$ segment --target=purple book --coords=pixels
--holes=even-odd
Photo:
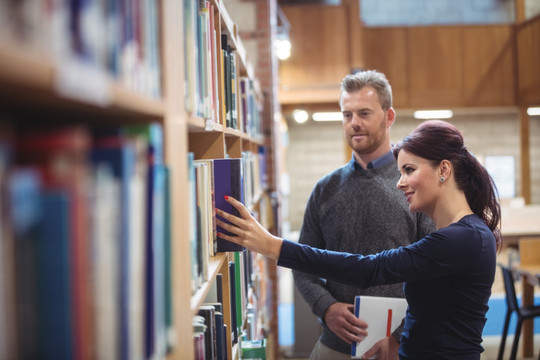
[[[233,214],[239,216],[238,212],[224,199],[224,196],[230,196],[244,203],[243,178],[242,166],[240,158],[230,158],[226,159],[214,159],[214,171],[215,193],[215,206],[219,209]],[[244,247],[230,242],[218,237],[217,251],[222,252],[243,251]],[[233,235],[218,226],[216,231],[223,233]]]

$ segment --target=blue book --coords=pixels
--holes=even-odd
[[[39,336],[38,349],[40,357],[46,359],[74,359],[73,326],[71,319],[72,313],[72,301],[70,255],[70,210],[69,198],[65,191],[57,191],[51,190],[44,193],[41,197],[41,205],[44,210],[40,230],[40,237],[37,247],[37,268],[38,278],[37,285],[39,317]]]
[[[202,265],[199,262],[198,252],[199,254],[198,228],[197,223],[198,219],[197,214],[197,200],[196,193],[197,195],[196,180],[196,171],[194,161],[194,153],[189,152],[187,161],[188,163],[188,185],[189,189],[188,193],[189,205],[189,211],[188,215],[189,219],[189,231],[190,251],[191,279],[191,290],[193,294],[196,291],[200,285],[199,270]]]
[[[243,172],[242,167],[242,160],[239,158],[229,158],[225,159],[214,159],[214,171],[215,207],[222,210],[233,214],[239,216],[238,211],[224,199],[224,196],[231,196],[244,204]],[[218,237],[218,241],[217,252],[227,252],[242,251],[246,248]],[[229,232],[218,226],[217,232],[233,235]]]
[[[9,175],[6,182],[8,208],[11,216],[14,245],[15,295],[17,329],[17,350],[19,357],[29,359],[38,357],[38,337],[37,324],[38,312],[37,279],[38,274],[37,261],[37,247],[39,240],[39,228],[43,213],[40,200],[40,194],[42,186],[38,171],[33,168],[15,168]]]

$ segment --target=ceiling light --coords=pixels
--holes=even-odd
[[[540,107],[529,107],[527,110],[527,114],[530,116],[536,116],[540,115]]]
[[[314,113],[313,113],[312,117],[314,121],[342,121],[343,117],[341,112],[316,112]]]
[[[414,117],[418,119],[445,119],[452,118],[454,113],[450,110],[420,110],[414,112]]]
[[[284,60],[290,57],[291,53],[291,45],[289,40],[287,39],[276,39],[275,41],[276,55],[277,56],[279,60]]]
[[[307,121],[309,117],[308,113],[304,110],[298,109],[293,111],[293,117],[296,122],[300,124],[301,124]]]

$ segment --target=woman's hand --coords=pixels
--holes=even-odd
[[[237,236],[232,236],[222,233],[217,234],[219,237],[226,240],[243,246],[250,250],[257,252],[276,260],[279,258],[283,239],[272,235],[261,225],[256,220],[242,203],[231,197],[225,195],[225,200],[229,202],[240,213],[240,218],[216,208],[217,215],[231,223],[230,225],[216,217],[217,225],[231,233]]]

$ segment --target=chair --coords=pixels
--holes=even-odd
[[[503,279],[506,295],[507,310],[505,318],[504,327],[497,359],[502,360],[511,315],[515,312],[517,316],[517,322],[513,344],[512,346],[510,360],[515,360],[516,358],[519,340],[523,321],[527,319],[532,319],[536,317],[540,317],[540,306],[519,306],[515,289],[512,271],[506,266],[500,263],[499,265],[502,271]]]

